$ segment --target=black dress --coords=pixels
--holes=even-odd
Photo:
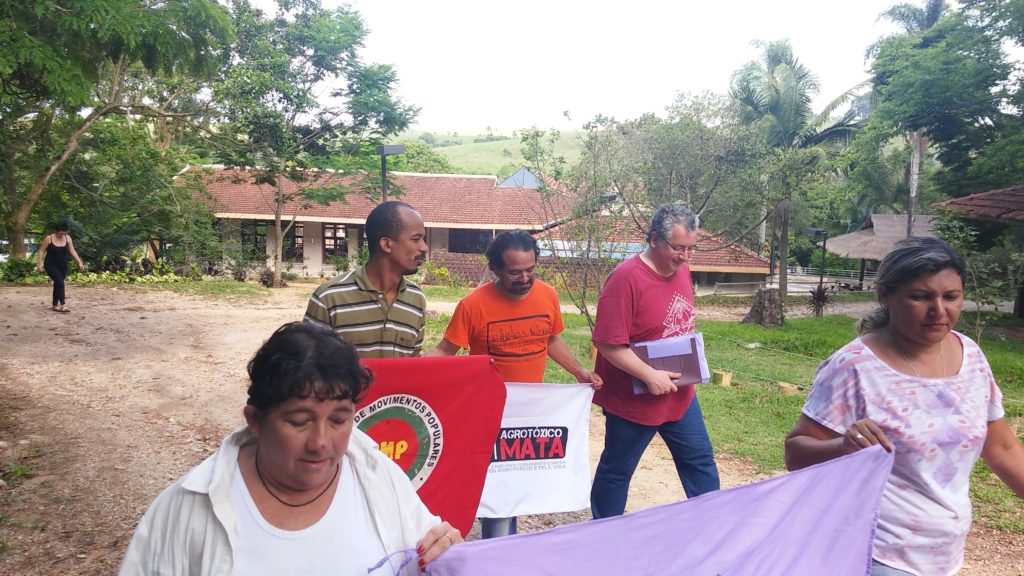
[[[70,250],[69,251],[70,240],[66,238],[65,246],[56,246],[53,242],[53,238],[51,235],[51,241],[46,250],[44,258],[44,269],[47,274],[53,281],[53,306],[65,305],[65,278],[68,273],[68,269]]]

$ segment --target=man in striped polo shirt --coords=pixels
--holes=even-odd
[[[421,354],[424,334],[426,300],[421,288],[404,277],[413,274],[425,260],[427,248],[423,220],[417,211],[407,204],[396,201],[389,201],[376,206],[366,219],[366,234],[369,252],[369,262],[355,270],[343,273],[317,288],[310,298],[304,320],[329,325],[345,340],[353,344],[362,358],[386,358],[416,356]]]

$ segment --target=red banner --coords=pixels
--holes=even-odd
[[[374,380],[365,399],[357,407],[356,426],[375,440],[383,452],[394,460],[407,474],[428,509],[460,530],[465,537],[472,527],[495,441],[500,428],[507,388],[488,356],[441,357],[362,360],[374,372]]]

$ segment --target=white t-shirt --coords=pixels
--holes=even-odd
[[[936,576],[955,574],[962,566],[965,541],[971,525],[972,509],[968,490],[971,471],[979,458],[987,435],[987,423],[1004,417],[1000,392],[981,349],[967,336],[954,332],[964,347],[963,362],[957,375],[940,378],[921,378],[900,373],[883,362],[859,339],[844,346],[820,366],[803,411],[809,418],[842,435],[853,422],[866,417],[874,421],[894,444],[894,464],[883,495],[874,539],[874,558],[892,567],[919,575]]]
[[[383,545],[373,525],[364,493],[354,475],[347,456],[343,456],[338,486],[329,509],[319,521],[304,529],[292,531],[277,528],[268,523],[259,512],[236,465],[232,498],[237,517],[234,539],[234,562],[232,574],[238,576],[366,576],[368,570],[385,556]],[[385,566],[372,574],[390,575],[389,567]]]

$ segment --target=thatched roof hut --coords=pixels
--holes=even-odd
[[[858,231],[851,233],[829,238],[826,245],[828,251],[843,257],[865,260],[881,261],[892,249],[895,243],[906,236],[907,215],[898,214],[872,214]],[[934,236],[934,217],[929,215],[918,215],[913,218],[912,236]]]

